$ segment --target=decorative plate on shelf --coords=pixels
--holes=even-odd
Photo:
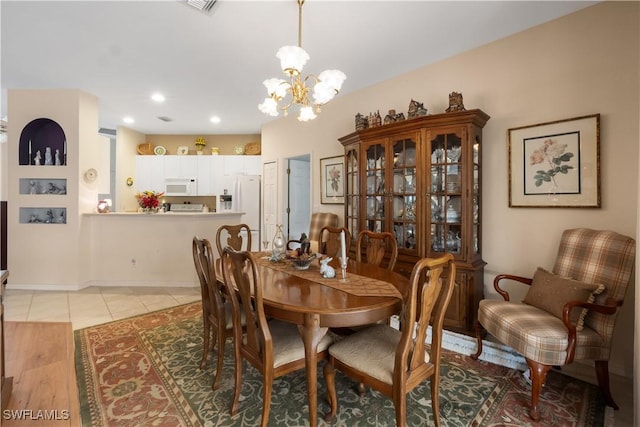
[[[179,146],[177,149],[177,154],[180,155],[188,155],[189,149],[189,147],[187,146]]]
[[[154,149],[154,153],[157,155],[165,155],[166,153],[166,148],[162,146],[156,146]]]

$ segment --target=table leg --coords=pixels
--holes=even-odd
[[[304,317],[304,324],[299,326],[299,331],[302,337],[305,349],[305,359],[307,382],[308,395],[309,417],[310,427],[317,427],[317,420],[318,416],[317,411],[317,348],[318,344],[322,338],[327,332],[328,328],[320,328],[319,323],[319,314],[307,313]]]

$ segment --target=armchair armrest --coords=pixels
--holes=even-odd
[[[520,282],[527,285],[531,285],[532,279],[526,277],[506,274],[502,274],[495,277],[493,284],[494,288],[498,294],[502,296],[505,301],[510,301],[509,293],[500,287],[499,281],[504,280],[511,280]]]
[[[286,247],[287,250],[291,250],[295,249],[290,246],[293,243],[297,243],[299,245],[301,244],[301,240],[292,239],[287,242]]]
[[[563,323],[567,329],[568,337],[567,355],[565,360],[565,364],[572,363],[575,355],[576,339],[576,325],[573,324],[570,319],[570,313],[573,308],[585,308],[606,315],[613,315],[622,304],[622,300],[609,299],[605,305],[576,301],[570,301],[565,304],[563,308],[563,315],[562,319]]]

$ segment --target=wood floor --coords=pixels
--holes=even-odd
[[[7,408],[3,408],[1,424],[4,427],[42,427],[46,426],[59,427],[67,426],[76,427],[81,425],[77,387],[74,363],[74,348],[72,324],[68,322],[15,322],[5,321],[5,368],[7,377],[13,377],[13,390]]]

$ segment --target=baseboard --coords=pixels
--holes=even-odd
[[[88,287],[151,287],[178,287],[191,288],[199,286],[192,282],[179,282],[137,281],[123,281],[119,282],[109,281],[89,281],[79,284],[34,284],[8,283],[5,289],[14,290],[47,291],[79,291]]]

